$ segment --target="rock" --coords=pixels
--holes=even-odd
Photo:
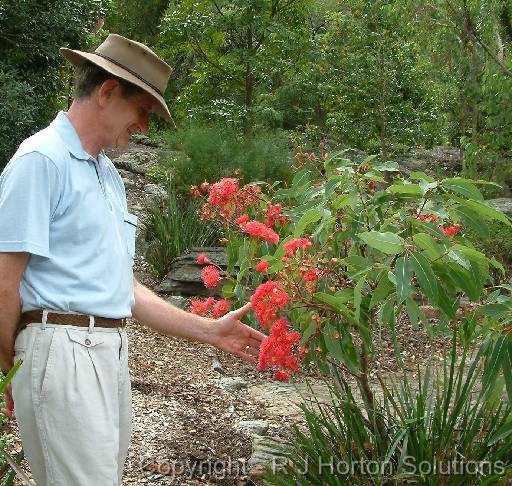
[[[149,205],[156,206],[160,206],[162,202],[166,201],[168,196],[167,191],[163,188],[157,184],[150,183],[145,185],[144,190],[146,194]]]
[[[397,161],[401,167],[407,171],[426,171],[439,168],[457,171],[461,169],[461,157],[459,148],[448,146],[437,146],[430,149],[415,149],[411,151],[410,156],[401,159]]]
[[[234,391],[238,391],[244,388],[247,388],[248,384],[243,378],[239,377],[227,377],[219,379],[219,385],[226,390],[231,392]]]
[[[112,159],[112,161],[116,168],[124,170],[134,174],[146,175],[149,168],[152,165],[157,162],[157,155],[151,152],[132,151],[126,152],[119,156]]]
[[[496,209],[502,212],[507,215],[507,216],[512,217],[512,198],[505,198],[503,197],[501,198],[492,199],[485,201],[489,204]]]
[[[167,302],[168,302],[177,307],[181,309],[185,309],[187,305],[187,299],[181,296],[171,296],[167,298]]]
[[[305,400],[311,400],[311,404],[316,407],[316,404],[328,404],[332,403],[331,393],[327,384],[320,380],[310,379],[306,382],[299,381],[295,382],[279,382],[275,381],[252,386],[248,389],[248,393],[255,401],[263,403],[265,407],[266,414],[273,417],[281,417],[292,418],[298,421],[302,421],[304,416],[300,406]]]
[[[217,265],[221,268],[220,276],[223,276],[223,271],[227,265],[227,253],[225,247],[206,247],[202,248],[192,248],[188,254],[175,258],[171,263],[169,272],[156,291],[166,294],[193,296],[220,296],[222,286],[226,282],[222,279],[218,286],[212,289],[206,289],[201,277],[201,270],[203,266],[196,263],[198,256],[203,253],[206,255],[209,260]]]
[[[122,177],[122,180],[126,191],[136,189],[136,183],[130,179],[128,178]]]
[[[252,479],[257,479],[261,477],[269,467],[272,471],[276,471],[283,467],[288,461],[288,454],[286,450],[286,443],[280,439],[268,437],[254,436],[253,441],[253,451],[251,456],[247,462],[247,466],[249,474]]]
[[[248,420],[244,421],[240,421],[237,425],[239,429],[251,435],[264,436],[268,432],[269,426],[269,422],[262,420]]]
[[[133,134],[131,137],[131,141],[132,141],[139,144],[144,145],[151,147],[157,147],[158,145],[157,143],[153,141],[147,136],[143,134]]]

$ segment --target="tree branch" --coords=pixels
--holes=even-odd
[[[204,51],[199,43],[196,39],[192,39],[193,47],[197,54],[199,54],[206,62],[214,67],[222,73],[227,77],[235,81],[239,85],[243,87],[244,83],[240,80],[235,77],[221,66],[217,63],[210,59]]]

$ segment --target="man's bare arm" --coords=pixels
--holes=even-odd
[[[21,311],[21,304],[19,290],[22,276],[30,255],[29,253],[0,253],[0,362],[1,369],[5,371],[11,368],[13,364],[14,346],[14,338]]]
[[[170,304],[156,295],[147,288],[134,279],[135,304],[132,310],[133,317],[143,324],[163,334],[184,338],[190,340],[211,344],[224,351],[238,356],[252,364],[256,364],[260,345],[265,336],[260,332],[240,322],[241,318],[250,310],[250,304],[231,312],[216,320],[198,316],[182,310]]]
[[[146,287],[134,279],[135,306],[132,310],[133,317],[143,324],[163,334],[180,337],[194,341],[207,342],[208,338],[208,333],[212,320],[186,312],[172,305],[159,297]]]

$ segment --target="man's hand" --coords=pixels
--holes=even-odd
[[[219,349],[238,356],[250,363],[256,365],[258,360],[260,344],[266,336],[262,333],[244,324],[239,320],[249,312],[251,304],[249,303],[244,306],[228,313],[224,316],[216,320],[212,324],[210,343]]]
[[[10,384],[9,383],[5,391],[5,408],[0,409],[0,413],[4,414],[11,419],[15,419],[15,412],[14,401],[12,395],[12,385]]]

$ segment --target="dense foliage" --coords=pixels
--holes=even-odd
[[[0,3],[0,97],[5,105],[1,108],[0,147],[0,168],[5,164],[21,140],[31,132],[41,128],[53,118],[58,107],[66,108],[70,89],[68,82],[70,70],[59,53],[59,47],[66,46],[73,48],[86,47],[98,20],[104,14],[105,0],[90,0],[78,2],[69,2],[61,0],[43,3],[33,0],[22,1],[7,0]]]

